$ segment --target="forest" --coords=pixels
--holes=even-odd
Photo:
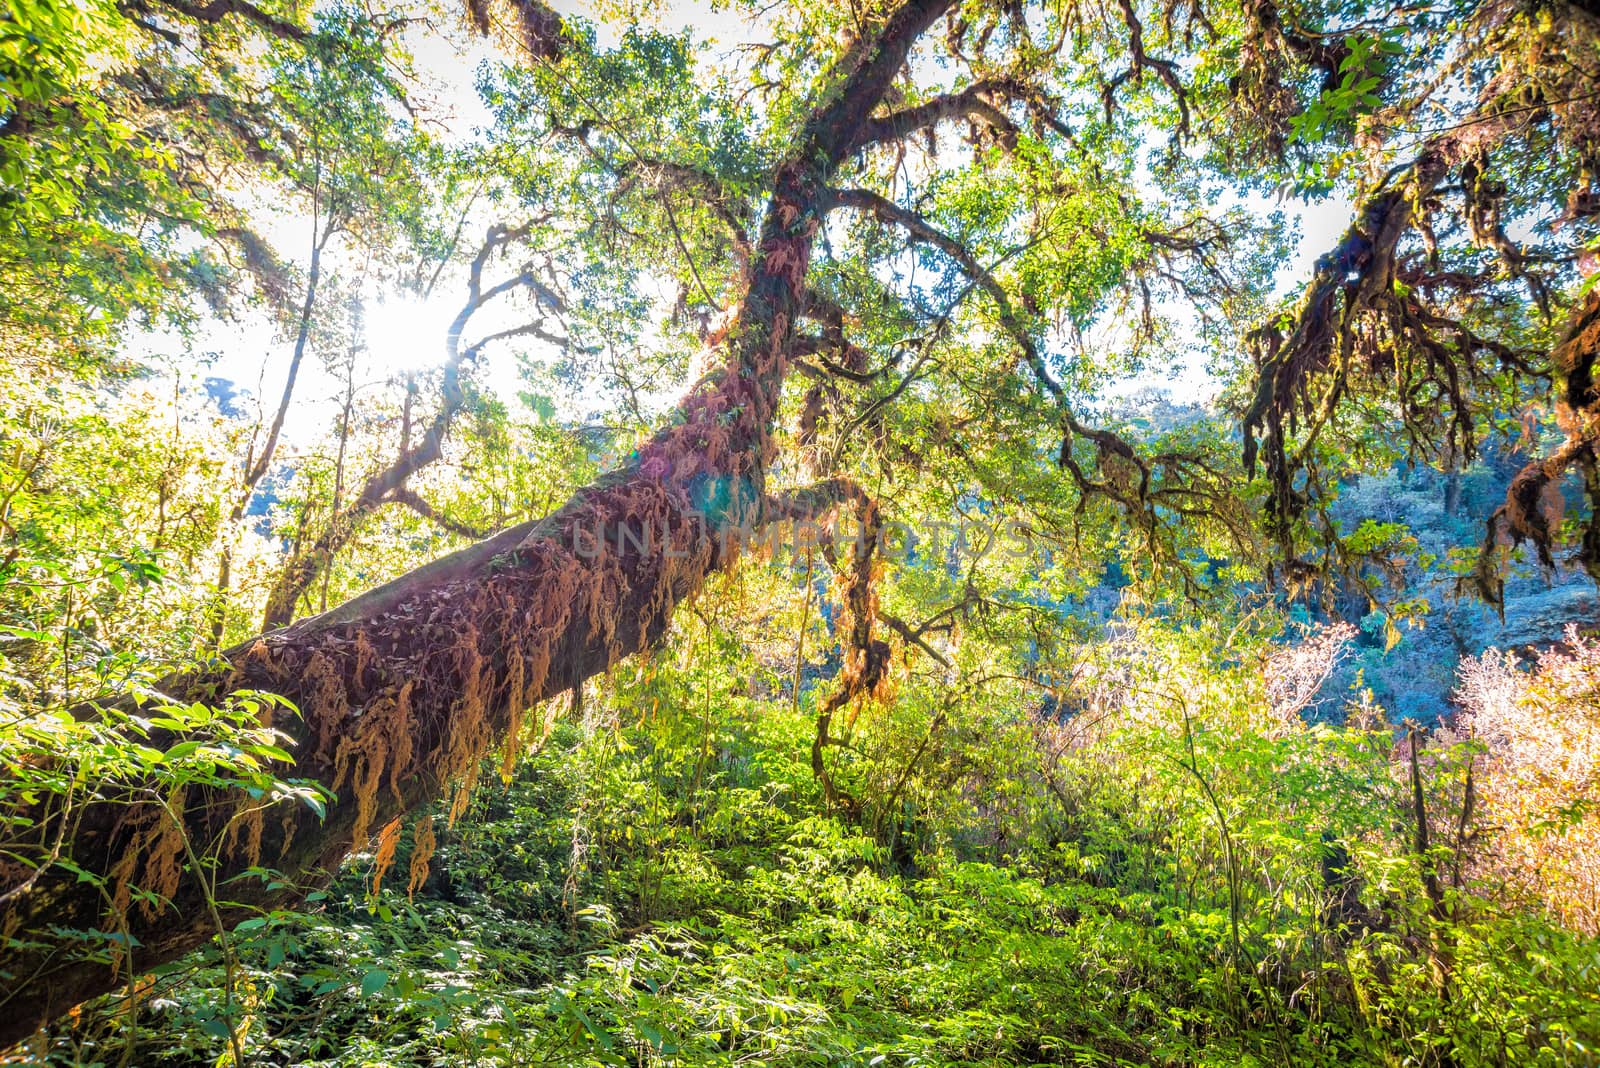
[[[1600,1066],[1600,4],[1573,0],[0,0],[0,1065],[257,1066]]]

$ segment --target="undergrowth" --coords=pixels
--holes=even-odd
[[[935,687],[909,679],[894,705],[861,707],[833,772],[867,807],[848,816],[830,812],[807,759],[817,691],[798,704],[738,681],[759,669],[724,636],[701,627],[681,665],[666,655],[618,674],[578,718],[559,722],[503,782],[489,771],[459,820],[433,814],[437,844],[420,885],[391,876],[375,886],[370,856],[349,865],[303,909],[249,920],[222,950],[187,958],[154,977],[132,1012],[107,1005],[56,1037],[56,1063],[224,1064],[238,1045],[248,1063],[312,1065],[878,1065],[1081,1064],[1594,1065],[1600,1045],[1600,952],[1594,942],[1495,892],[1492,877],[1463,861],[1473,844],[1456,835],[1469,769],[1482,767],[1480,742],[1421,739],[1414,778],[1406,740],[1367,709],[1365,725],[1311,726],[1276,712],[1246,670],[1210,668],[1172,643],[1117,662],[1117,683],[1071,718],[1047,718],[1027,703],[971,699],[954,716]],[[1419,786],[1431,839],[1419,854],[1415,799]],[[407,871],[415,823],[397,841],[396,870]]]

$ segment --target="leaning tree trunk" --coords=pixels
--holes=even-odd
[[[276,724],[296,741],[294,775],[315,778],[337,795],[325,819],[288,803],[245,818],[214,872],[218,885],[258,865],[284,873],[276,883],[247,877],[230,884],[222,923],[232,925],[261,909],[295,904],[314,878],[403,812],[439,794],[452,782],[467,782],[495,740],[515,732],[525,709],[598,673],[662,636],[677,605],[738,554],[730,535],[759,524],[777,407],[827,178],[860,142],[863,128],[906,60],[910,46],[952,0],[906,0],[875,35],[853,44],[778,171],[723,367],[692,388],[675,418],[620,470],[577,492],[561,510],[429,565],[331,611],[231,648],[213,670],[170,684],[185,699],[211,699],[242,688],[273,691],[294,700],[302,717]],[[216,932],[197,878],[178,876],[174,862],[183,841],[210,841],[242,811],[237,795],[193,791],[178,804],[182,829],[130,789],[123,797],[79,808],[67,851],[72,863],[103,878],[104,890],[56,868],[0,905],[1,1049],[14,1044],[70,1008],[130,978],[127,965],[86,956],[64,932],[100,928],[130,935],[132,969],[142,971],[203,944]],[[126,905],[133,887],[156,890],[165,903]]]

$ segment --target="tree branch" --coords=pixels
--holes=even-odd
[[[356,535],[363,521],[388,501],[398,501],[422,513],[421,498],[408,499],[407,481],[411,476],[442,458],[445,440],[468,398],[461,384],[462,367],[475,361],[489,343],[511,337],[533,335],[560,345],[567,340],[543,331],[543,318],[495,332],[465,347],[460,339],[472,317],[494,298],[519,288],[531,288],[540,302],[561,305],[560,297],[535,279],[531,267],[510,278],[485,288],[483,274],[491,255],[526,237],[541,220],[535,219],[515,228],[499,224],[492,226],[470,264],[468,297],[448,329],[445,340],[447,358],[441,371],[439,408],[415,445],[410,444],[409,420],[403,433],[398,454],[387,466],[371,475],[355,497],[333,515],[309,547],[293,552],[269,590],[263,626],[268,629],[287,625],[294,617],[297,602]],[[465,529],[456,531],[470,537],[477,536]]]
[[[937,96],[921,104],[869,120],[862,129],[856,148],[863,148],[887,142],[904,140],[910,135],[956,118],[963,118],[982,123],[992,129],[1003,143],[1014,147],[1019,130],[992,98],[1001,95],[1007,82],[997,79],[984,79],[973,83],[958,91]]]
[[[691,193],[716,216],[728,231],[741,267],[748,266],[753,249],[746,227],[749,211],[747,206],[738,204],[728,195],[719,178],[707,171],[674,161],[649,157],[636,157],[626,161],[617,168],[618,177],[625,179],[638,171],[654,179],[658,190],[683,190]]]
[[[390,492],[389,499],[403,505],[439,527],[464,538],[480,540],[494,532],[488,528],[477,527],[449,517],[439,512],[423,498],[405,486],[399,486]]]
[[[246,0],[211,0],[203,4],[193,3],[188,0],[155,0],[158,4],[197,22],[215,24],[234,14],[274,37],[303,42],[310,32],[300,25],[271,14]],[[128,9],[146,11],[150,10],[145,4],[129,4]]]

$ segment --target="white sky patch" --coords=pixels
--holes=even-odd
[[[695,38],[715,46],[731,47],[756,41],[762,19],[760,15],[750,18],[728,7],[720,10],[704,0],[668,0],[662,3],[636,5],[639,18],[665,31],[689,29]],[[597,31],[597,43],[603,48],[613,47],[620,42],[625,28],[620,20],[598,18],[593,4],[564,0],[554,0],[552,6],[562,15],[577,15],[595,24]]]
[[[1286,296],[1310,278],[1317,258],[1336,247],[1350,225],[1354,206],[1347,197],[1335,195],[1323,199],[1314,204],[1294,203],[1283,205],[1282,210],[1299,224],[1300,238],[1294,257],[1281,267],[1276,276],[1274,294],[1279,297]]]
[[[397,376],[412,372],[421,372],[443,364],[447,357],[447,337],[450,324],[459,310],[460,301],[436,295],[426,299],[410,294],[391,293],[364,301],[366,343],[373,362]]]

